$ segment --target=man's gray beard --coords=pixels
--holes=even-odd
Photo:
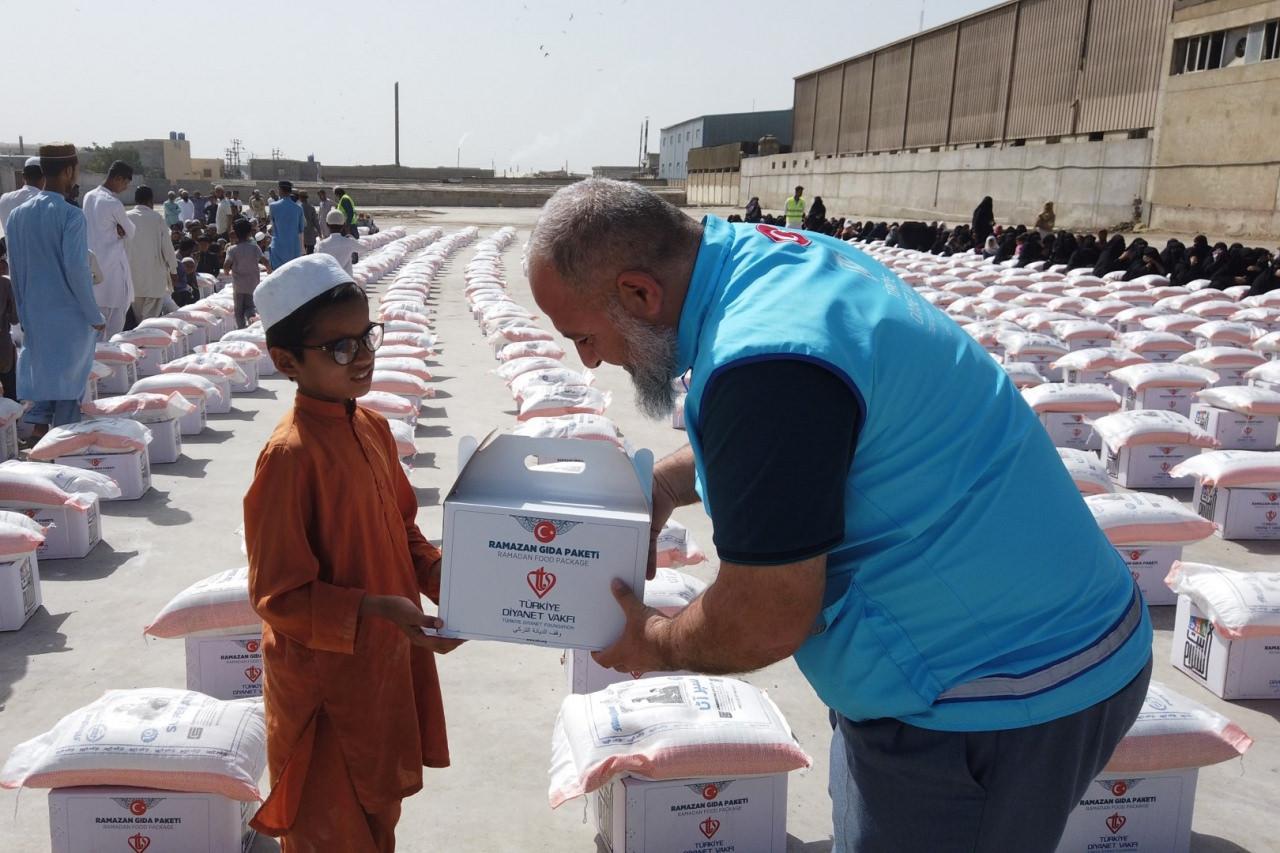
[[[676,393],[673,386],[673,376],[677,373],[678,339],[676,331],[649,324],[636,318],[626,312],[617,301],[612,301],[607,310],[611,321],[627,342],[627,370],[630,375],[637,394],[637,405],[641,413],[651,419],[658,420],[670,416],[676,406]]]

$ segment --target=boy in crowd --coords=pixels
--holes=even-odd
[[[244,500],[250,600],[263,621],[264,696],[272,792],[251,823],[260,832],[283,838],[282,851],[392,851],[402,800],[422,788],[422,767],[446,767],[450,761],[434,654],[450,652],[460,642],[426,635],[422,629],[443,627],[440,619],[422,613],[420,594],[438,599],[442,553],[424,538],[415,521],[418,508],[413,489],[400,466],[393,438],[384,417],[355,404],[370,389],[375,351],[382,340],[382,325],[370,322],[367,296],[331,256],[317,253],[283,265],[263,281],[255,295],[272,361],[297,387],[293,409],[281,421],[258,458],[254,480]]]
[[[197,251],[194,256],[197,266],[197,272],[217,276],[221,268],[222,259],[214,248],[210,236],[206,233],[201,233],[197,238]]]
[[[182,307],[197,301],[199,291],[196,260],[189,255],[185,255],[180,259],[178,272],[174,282],[172,297],[173,301],[177,306]],[[183,240],[183,251],[190,251],[194,246],[193,241]],[[192,243],[192,247],[187,247],[187,243]]]
[[[256,243],[250,239],[252,226],[246,219],[235,220],[233,228],[237,243],[226,252],[226,259],[222,272],[232,274],[235,316],[237,328],[244,329],[255,312],[253,294],[260,281],[260,268],[270,274],[272,270],[268,260]]]
[[[336,209],[330,211],[325,218],[330,231],[329,236],[323,238],[315,245],[315,251],[333,256],[343,268],[348,275],[352,274],[353,264],[358,261],[358,254],[360,246],[358,240],[345,235],[346,229],[342,212]]]

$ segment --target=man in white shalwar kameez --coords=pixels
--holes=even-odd
[[[84,213],[65,199],[78,179],[78,162],[73,144],[41,146],[41,165],[46,178],[46,189],[20,206],[9,217],[8,247],[12,262],[12,285],[25,340],[17,362],[17,395],[34,404],[23,420],[36,425],[60,425],[80,420],[80,403],[94,359],[96,334],[105,321],[94,299]]]
[[[160,316],[163,299],[172,290],[172,282],[177,272],[177,261],[165,218],[153,209],[154,193],[150,187],[143,185],[136,189],[134,195],[135,207],[126,213],[135,226],[134,235],[127,241],[126,248],[134,289],[133,310],[137,321]]]
[[[95,297],[106,321],[99,340],[106,341],[123,330],[128,310],[134,298],[134,291],[125,242],[133,236],[135,228],[117,194],[128,188],[133,176],[133,168],[121,160],[111,164],[105,183],[85,194],[82,205],[88,228],[88,244],[102,268],[104,281],[94,289]]]
[[[6,222],[10,213],[20,205],[41,192],[45,184],[43,171],[40,166],[40,161],[38,157],[31,157],[26,160],[23,170],[24,186],[0,196],[0,232],[7,233]]]

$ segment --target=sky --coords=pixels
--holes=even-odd
[[[277,147],[284,157],[341,165],[394,162],[392,83],[400,81],[402,165],[454,165],[521,171],[637,163],[644,118],[650,121],[649,151],[659,149],[659,129],[702,114],[790,108],[794,77],[918,31],[923,7],[925,28],[992,6],[995,0],[847,0],[764,2],[757,0],[521,0],[384,2],[380,0],[190,4],[144,0],[0,0],[0,18],[9,34],[0,44],[4,67],[25,70],[0,88],[0,142],[66,140],[82,145],[186,133],[196,157],[221,157],[234,136],[255,156],[266,157]],[[29,26],[39,38],[15,37]],[[40,89],[20,85],[27,73]]]

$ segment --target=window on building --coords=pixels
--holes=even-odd
[[[1176,40],[1174,51],[1172,74],[1177,75],[1216,69],[1222,67],[1224,48],[1226,41],[1226,30]]]
[[[1261,61],[1280,59],[1280,19],[1265,23],[1261,56]]]

